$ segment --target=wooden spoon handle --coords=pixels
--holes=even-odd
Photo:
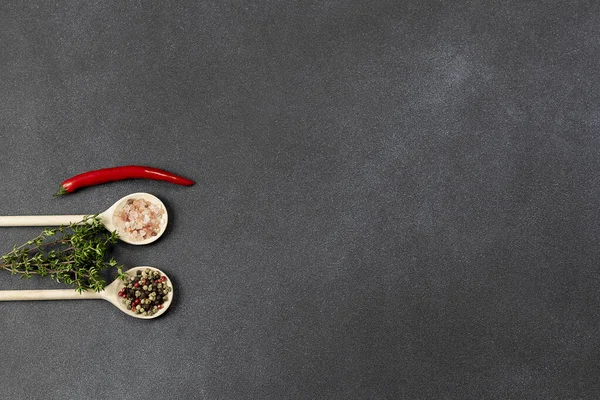
[[[73,289],[62,289],[60,290],[6,290],[0,291],[0,301],[20,301],[43,300],[70,300],[93,299],[102,299],[102,294],[90,290],[80,293]]]
[[[0,216],[0,227],[15,226],[51,226],[68,225],[71,223],[76,223],[82,221],[85,217],[85,215],[59,215],[55,216],[45,215],[38,215],[34,216]]]

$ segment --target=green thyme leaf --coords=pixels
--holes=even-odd
[[[54,229],[44,229],[41,234],[20,246],[14,246],[12,251],[0,257],[0,268],[8,271],[25,279],[29,279],[34,275],[44,276],[48,275],[52,280],[74,286],[79,293],[88,290],[100,291],[104,289],[106,282],[99,273],[107,269],[117,267],[121,276],[122,270],[114,258],[106,259],[110,244],[115,243],[118,237],[117,232],[108,232],[101,223],[98,215],[91,215],[76,223]]]

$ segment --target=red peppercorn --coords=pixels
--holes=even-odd
[[[137,281],[134,285],[135,288],[138,288],[139,287],[139,283]]]
[[[157,307],[157,309],[162,309],[163,308],[162,304],[159,304]]]

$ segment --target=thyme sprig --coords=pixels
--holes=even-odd
[[[46,227],[41,234],[19,246],[14,246],[13,250],[0,258],[0,268],[8,271],[23,278],[28,279],[35,275],[48,276],[57,282],[72,285],[80,293],[90,289],[100,293],[104,288],[107,282],[101,276],[100,271],[116,267],[118,271],[118,276],[123,275],[122,268],[114,258],[108,258],[108,248],[118,240],[117,232],[108,232],[100,221],[98,215],[86,216],[81,222],[52,229]]]

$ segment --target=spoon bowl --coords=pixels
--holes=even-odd
[[[168,221],[168,214],[165,205],[155,195],[141,192],[128,195],[120,199],[104,212],[98,215],[104,226],[110,231],[118,231],[120,239],[127,243],[135,245],[143,245],[152,243],[161,237],[165,231]],[[118,224],[119,215],[130,201],[136,200],[143,200],[157,206],[163,213],[159,225],[160,230],[154,235],[150,235],[142,240],[135,238]]]
[[[101,222],[109,231],[117,231],[121,240],[127,243],[135,245],[143,245],[152,243],[162,236],[166,229],[168,221],[168,213],[166,208],[162,201],[152,194],[140,192],[128,195],[120,199],[116,202],[108,209],[98,215]],[[158,231],[153,230],[150,234],[146,233],[143,236],[137,237],[138,232],[147,230],[142,228],[136,229],[130,229],[132,232],[128,231],[127,223],[139,223],[137,222],[128,220],[133,213],[128,212],[125,220],[122,219],[123,213],[128,203],[136,200],[142,200],[145,202],[150,203],[150,207],[156,206],[156,209],[160,211],[160,218],[157,225]],[[74,223],[81,223],[89,214],[87,215],[61,215],[7,216],[0,216],[0,227],[17,226],[49,226],[68,225]]]
[[[161,309],[151,316],[134,313],[124,305],[122,299],[118,296],[118,292],[125,286],[124,282],[119,279],[115,279],[112,283],[106,286],[103,292],[100,292],[103,299],[109,301],[123,312],[130,316],[141,319],[151,319],[156,318],[164,313],[170,307],[174,294],[174,290],[172,282],[166,274],[157,268],[148,266],[138,266],[130,269],[124,272],[131,277],[134,277],[137,273],[137,271],[144,271],[149,268],[152,271],[158,271],[161,275],[166,277],[166,283],[171,288],[171,292],[169,293],[168,300],[163,303]]]
[[[118,292],[124,287],[124,282],[117,278],[100,292],[95,292],[90,290],[80,293],[75,290],[70,289],[48,290],[4,290],[0,291],[0,301],[22,301],[45,300],[73,300],[96,299],[102,299],[111,303],[123,312],[129,316],[140,319],[153,319],[158,317],[165,313],[170,306],[174,295],[174,288],[172,282],[166,274],[157,268],[148,266],[138,266],[124,272],[132,278],[139,271],[143,271],[149,269],[152,271],[158,271],[161,275],[167,277],[165,282],[171,289],[167,300],[162,304],[162,308],[152,315],[143,315],[132,311],[123,304],[123,299],[118,296]]]

